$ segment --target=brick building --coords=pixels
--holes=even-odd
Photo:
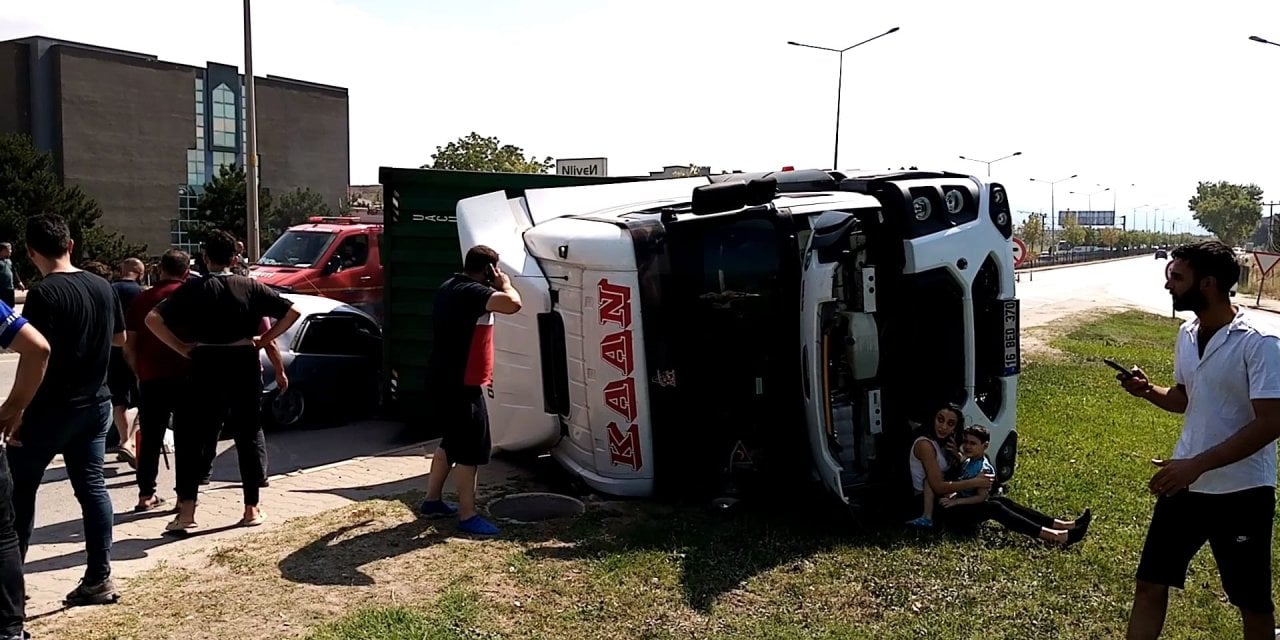
[[[65,183],[79,186],[103,207],[103,226],[122,233],[129,241],[146,243],[153,256],[172,246],[192,250],[186,231],[197,197],[222,164],[244,165],[246,134],[243,78],[236,67],[211,62],[199,67],[163,61],[150,55],[36,36],[0,42],[0,133],[28,133],[40,149],[53,152],[57,169]],[[321,193],[334,208],[346,194],[349,181],[349,135],[347,89],[267,75],[255,79],[260,184],[277,195],[301,187]]]

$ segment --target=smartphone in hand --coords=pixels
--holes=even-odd
[[[1110,359],[1104,358],[1102,362],[1119,372],[1123,379],[1129,379],[1133,377],[1132,372],[1121,365]]]

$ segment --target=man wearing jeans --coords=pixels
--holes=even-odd
[[[49,344],[38,331],[6,304],[0,303],[0,348],[10,349],[20,355],[13,385],[6,400],[0,406],[0,448],[10,443],[25,410],[42,382],[50,353]],[[0,454],[0,640],[18,640],[27,637],[24,633],[25,605],[25,586],[22,555],[15,525],[13,502],[13,482],[6,456]]]
[[[73,243],[66,223],[59,215],[45,214],[28,219],[26,234],[27,251],[44,279],[28,293],[23,315],[50,342],[51,354],[45,378],[23,416],[17,435],[5,450],[12,474],[15,525],[24,559],[32,535],[36,498],[45,470],[55,456],[62,453],[66,470],[82,512],[87,560],[86,573],[77,587],[64,600],[70,606],[116,602],[118,596],[110,572],[113,513],[103,474],[106,435],[112,424],[111,398],[106,382],[111,347],[125,345],[125,325],[120,301],[107,280],[71,266]]]

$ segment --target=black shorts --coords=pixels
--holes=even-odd
[[[1275,490],[1271,487],[1259,487],[1226,494],[1208,494],[1183,491],[1173,496],[1159,498],[1155,506],[1136,576],[1138,580],[1182,589],[1190,562],[1207,540],[1215,559],[1224,589],[1231,603],[1243,610],[1262,613],[1274,611],[1271,590],[1272,561],[1271,556],[1272,524],[1275,513]]]
[[[491,450],[491,438],[484,391],[481,387],[470,386],[446,392],[437,389],[434,407],[433,418],[441,428],[442,440],[439,447],[446,451],[450,463],[470,466],[479,466],[489,463]]]
[[[122,406],[131,408],[137,405],[139,395],[137,377],[122,356],[116,353],[112,353],[109,362],[107,383],[112,399],[113,406]]]

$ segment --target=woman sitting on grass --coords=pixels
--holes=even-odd
[[[938,502],[944,509],[942,520],[955,528],[971,530],[983,521],[994,520],[1011,530],[1066,547],[1080,541],[1087,533],[1092,514],[1087,508],[1080,519],[1069,521],[1056,519],[1021,505],[1006,497],[992,497],[988,495],[995,471],[985,457],[991,435],[984,427],[972,426],[965,429],[962,448],[964,458],[960,481],[949,482],[944,479],[942,467],[929,451],[930,441],[917,439],[911,458],[914,483],[917,476],[917,465],[923,470],[924,479],[917,484],[926,515],[909,523],[915,526],[932,527],[933,495],[945,496]],[[964,418],[957,408],[950,407],[938,413],[949,412],[945,422],[955,421],[955,427],[948,430],[952,433],[959,431]],[[938,417],[933,431],[938,432]]]

